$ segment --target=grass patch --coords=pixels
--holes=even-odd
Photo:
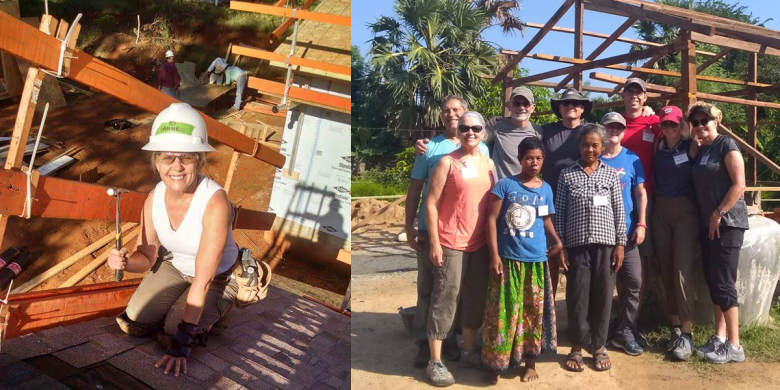
[[[780,301],[771,308],[769,324],[756,325],[750,324],[740,326],[740,342],[745,350],[747,362],[780,362],[780,330],[776,324],[780,324]],[[649,332],[644,333],[650,345],[660,352],[664,353],[671,329],[667,326],[659,326]],[[685,364],[699,373],[705,375],[715,372],[717,366],[708,363],[694,354]],[[692,331],[695,347],[703,345],[714,332],[714,328],[694,325]]]
[[[351,185],[351,194],[353,197],[374,196],[397,195],[402,195],[405,193],[405,189],[390,185],[386,185],[368,181],[364,181],[362,182],[353,182]]]

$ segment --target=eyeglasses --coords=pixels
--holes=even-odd
[[[664,121],[659,125],[663,128],[677,128],[679,124],[672,121]]]
[[[563,106],[565,106],[580,107],[584,105],[583,102],[576,100],[565,100],[560,103]]]
[[[625,94],[632,95],[640,95],[644,93],[646,93],[640,89],[628,89],[624,91]]]
[[[699,121],[700,120],[691,120],[690,122],[693,127],[703,126],[707,126],[710,121],[711,123],[712,119],[708,118],[704,118]]]
[[[474,126],[470,126],[462,125],[458,127],[458,131],[464,133],[465,133],[471,130],[474,133],[480,133],[483,129],[483,127],[478,125]]]
[[[162,153],[158,155],[158,160],[167,165],[173,164],[177,158],[178,158],[183,165],[187,165],[192,164],[196,162],[198,158],[197,154],[191,153]]]
[[[527,108],[531,106],[533,104],[527,101],[513,100],[512,102],[512,106],[517,107],[522,107],[520,106]]]

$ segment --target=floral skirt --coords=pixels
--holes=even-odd
[[[486,300],[483,329],[482,363],[485,368],[492,371],[502,371],[512,366],[520,365],[522,357],[534,358],[543,353],[557,353],[556,323],[554,305],[554,300],[547,262],[525,262],[502,259],[504,273],[499,277],[491,272]]]

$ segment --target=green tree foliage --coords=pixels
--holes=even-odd
[[[388,121],[392,127],[412,129],[435,128],[440,126],[440,105],[445,96],[455,94],[471,101],[485,92],[481,76],[493,74],[496,59],[494,49],[479,37],[489,21],[489,16],[481,9],[469,2],[461,0],[396,0],[395,7],[396,17],[382,16],[369,26],[373,34],[369,56],[372,67],[376,65],[377,75],[382,82],[378,86],[379,105],[388,113]]]

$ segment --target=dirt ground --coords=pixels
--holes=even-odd
[[[49,111],[44,136],[62,142],[62,147],[38,156],[36,165],[44,163],[72,147],[77,147],[71,154],[77,161],[55,175],[72,180],[80,180],[81,175],[94,168],[98,169],[95,184],[115,186],[143,192],[149,192],[159,179],[151,173],[148,153],[141,150],[149,135],[153,116],[107,95],[97,94],[91,97],[78,94],[65,94],[69,102],[67,107]],[[1,249],[24,246],[41,253],[40,257],[14,281],[17,286],[112,232],[115,222],[60,220],[35,218],[28,220],[12,217]],[[312,265],[302,259],[284,258],[274,270],[276,274],[292,281],[298,281],[313,288],[296,289],[330,304],[339,305],[349,280],[333,271]],[[270,199],[275,167],[245,156],[240,159],[229,196],[232,202],[247,209],[266,210]],[[232,148],[211,142],[217,151],[209,154],[206,175],[223,185],[232,153]],[[36,290],[55,288],[104,251],[104,247],[40,285]],[[0,102],[0,136],[10,136],[19,105],[11,100]],[[256,253],[263,252],[263,231],[234,231],[235,240],[240,246],[250,248]],[[115,118],[147,123],[114,135],[106,131],[105,121]],[[113,272],[104,265],[80,283],[87,284],[113,281]],[[264,116],[257,117],[273,127],[283,128],[284,118]],[[36,114],[33,129],[37,128],[41,118]],[[126,279],[140,277],[143,275],[127,274]],[[243,119],[254,118],[253,113]],[[280,140],[281,133],[273,137]]]
[[[416,258],[406,243],[398,241],[397,237],[403,230],[403,212],[397,209],[386,216],[372,219],[370,223],[353,234],[353,262],[352,383],[354,388],[389,389],[431,389],[423,369],[413,368],[412,361],[418,350],[412,337],[405,331],[398,309],[416,305]],[[586,370],[580,374],[566,371],[564,367],[565,357],[571,351],[566,330],[568,325],[565,307],[565,277],[558,289],[556,304],[558,339],[558,352],[536,361],[540,379],[532,383],[521,383],[522,369],[512,369],[498,381],[497,389],[523,388],[548,389],[578,388],[621,389],[780,389],[780,363],[759,363],[751,362],[718,366],[667,362],[663,360],[663,350],[653,346],[641,356],[635,358],[610,348],[613,367],[609,372],[597,372],[592,369],[595,361],[586,353],[584,359]],[[457,389],[488,386],[483,382],[484,373],[476,370],[459,368],[455,362],[444,361],[457,383],[450,388]],[[367,202],[361,200],[363,209],[353,207],[353,221],[360,220],[389,203],[372,199]]]

